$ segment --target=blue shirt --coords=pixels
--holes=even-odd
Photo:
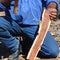
[[[60,10],[60,2],[58,5],[58,9]]]
[[[9,11],[13,20],[14,20],[19,24],[23,24],[34,25],[38,25],[39,21],[40,19],[41,21],[42,11],[43,7],[42,4],[42,0],[19,0],[18,3],[18,13],[16,14],[13,13],[14,5],[14,1],[11,2],[10,9]],[[44,2],[43,6],[44,5],[46,8],[50,2],[54,2],[58,4],[58,0],[44,0],[43,4]]]

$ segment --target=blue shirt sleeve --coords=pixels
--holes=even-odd
[[[0,3],[0,11],[4,11],[6,8],[3,4]]]
[[[57,9],[58,7],[58,0],[44,0],[43,5],[44,3],[45,8],[46,7],[50,4],[48,3],[55,2],[57,5]]]

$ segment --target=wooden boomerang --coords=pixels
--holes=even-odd
[[[38,53],[41,49],[41,47],[43,43],[45,37],[48,31],[51,21],[49,17],[49,15],[46,9],[45,8],[42,16],[42,21],[38,31],[38,34],[35,39],[32,45],[32,47],[31,47],[29,52],[27,56],[27,60],[35,60],[36,57]]]

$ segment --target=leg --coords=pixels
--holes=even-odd
[[[14,26],[9,23],[11,22],[9,22],[5,19],[1,17],[0,18],[0,41],[8,48],[11,53],[13,53],[17,51],[18,50],[19,46],[19,39],[18,41],[15,37],[11,36],[15,33],[13,32],[17,32],[15,31],[19,29],[17,29],[13,30],[15,29],[11,27]],[[9,60],[13,60],[15,59],[11,59]],[[16,27],[19,28],[19,26]],[[13,22],[12,23],[13,25]],[[15,24],[15,23],[14,22],[14,24]],[[20,32],[20,31],[19,30],[19,32]],[[11,34],[11,32],[12,32],[12,33]],[[17,53],[18,53],[19,52],[17,52]],[[17,54],[17,56],[18,56],[18,55]],[[16,58],[16,60],[17,60],[17,59]]]
[[[59,48],[57,43],[53,37],[50,33],[49,31],[46,36],[43,44],[41,50],[38,54],[40,57],[56,57],[57,56],[59,52]],[[37,30],[37,26],[29,26],[31,27],[27,26],[29,27],[23,27],[24,33],[25,33],[26,33],[25,40],[23,40],[22,44],[24,52],[24,54],[28,55],[25,53],[28,53],[29,49],[30,48],[33,41],[35,37],[36,36],[34,36]],[[25,35],[25,34],[24,34],[24,35]]]
[[[41,50],[38,55],[41,57],[57,57],[59,53],[59,48],[57,43],[53,37],[50,33],[49,31],[46,36],[43,44],[41,48]]]
[[[22,47],[23,55],[27,56],[27,54],[31,46],[33,41],[35,38],[35,34],[38,28],[38,26],[22,26],[22,30],[24,31],[23,34],[24,32],[23,37],[23,41],[20,43],[22,43]]]

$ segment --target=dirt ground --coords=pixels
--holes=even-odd
[[[52,21],[51,25],[49,30],[54,37],[60,47],[60,19],[55,20],[57,21]]]

